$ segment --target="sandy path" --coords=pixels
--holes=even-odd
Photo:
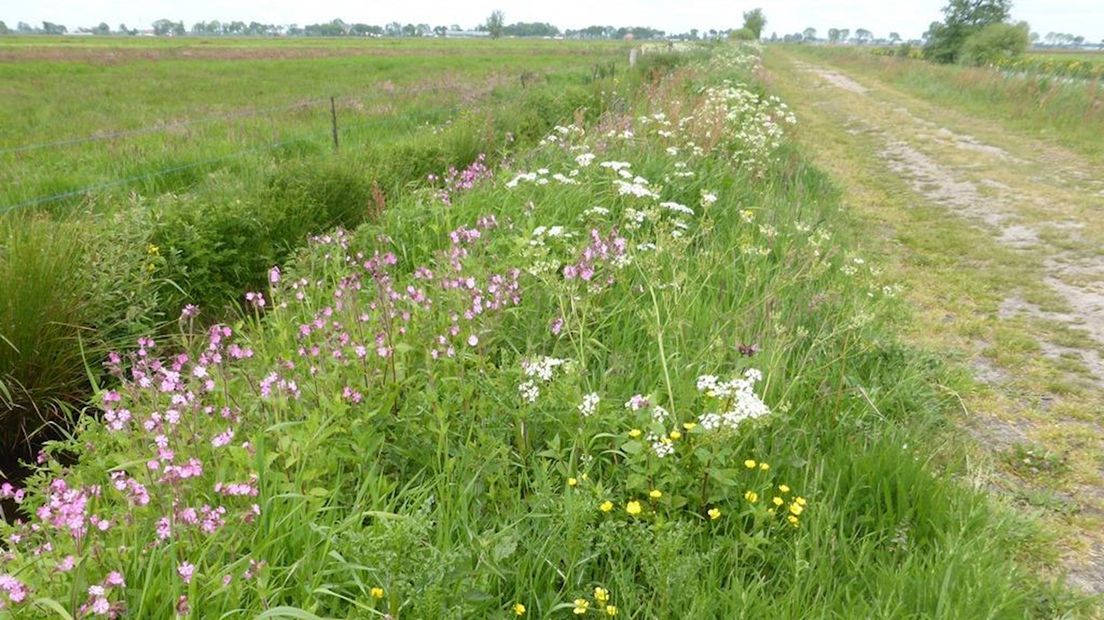
[[[975,370],[976,378],[1001,394],[1005,405],[996,415],[978,414],[970,429],[981,444],[999,456],[1027,443],[1074,447],[1077,458],[1071,480],[1048,489],[1078,512],[1076,522],[1067,523],[1082,545],[1065,554],[1071,583],[1091,592],[1104,592],[1104,540],[1099,527],[1104,521],[1104,427],[1099,406],[1104,395],[1104,220],[1104,172],[1055,145],[1005,131],[997,121],[953,114],[895,89],[869,75],[850,75],[842,68],[798,60],[781,53],[787,63],[771,77],[792,93],[789,102],[796,110],[825,120],[811,139],[844,142],[849,149],[866,149],[863,174],[896,177],[907,189],[906,203],[937,207],[978,236],[979,244],[997,248],[1021,266],[1019,273],[999,264],[984,266],[991,257],[966,253],[954,260],[994,271],[1007,270],[995,295],[1000,301],[982,317],[973,342],[960,348]],[[1010,330],[1034,341],[1043,360],[1028,371],[1023,364],[1008,362],[993,339]],[[1082,386],[1076,398],[1047,383],[1047,374]],[[960,310],[950,298],[940,311],[953,318]],[[863,179],[860,174],[840,181],[849,188]],[[1030,480],[1016,480],[1021,489],[1036,484]]]

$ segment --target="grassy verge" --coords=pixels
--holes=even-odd
[[[102,390],[103,420],[85,419],[77,438],[51,446],[78,464],[45,463],[20,499],[33,524],[10,526],[2,597],[24,617],[94,609],[136,615],[311,617],[736,617],[1053,617],[1080,609],[1078,600],[1016,568],[1032,531],[952,479],[930,459],[946,406],[939,363],[900,346],[893,334],[894,292],[856,247],[835,190],[787,141],[788,111],[757,89],[721,79],[747,80],[756,57],[727,48],[709,63],[679,72],[623,106],[625,90],[605,91],[611,113],[592,123],[563,127],[501,174],[441,203],[435,191],[409,195],[354,232],[316,237],[239,324],[181,336],[189,354],[162,360],[149,342],[116,369],[122,380]]]
[[[811,61],[829,62],[857,75],[869,75],[912,95],[982,118],[999,120],[1022,134],[1054,140],[1096,161],[1104,157],[1104,147],[1097,138],[1104,130],[1104,92],[1098,79],[1072,83],[1061,77],[1008,75],[993,69],[934,64],[917,59],[877,56],[863,50],[808,46],[791,46],[790,51]]]
[[[304,141],[129,186],[83,197],[83,206],[50,216],[34,209],[0,215],[0,230],[14,241],[0,248],[0,274],[5,288],[20,292],[0,299],[0,333],[4,338],[0,359],[0,410],[7,420],[3,440],[10,445],[41,426],[27,420],[60,417],[56,402],[69,402],[87,374],[81,370],[81,358],[97,369],[104,349],[172,324],[185,304],[200,304],[211,322],[233,312],[246,289],[263,284],[268,267],[282,263],[307,236],[337,226],[353,227],[386,208],[387,203],[413,186],[425,186],[428,174],[465,167],[481,157],[491,165],[515,150],[536,143],[554,124],[601,113],[599,91],[616,80],[629,87],[640,78],[625,74],[596,79],[590,67],[576,61],[576,69],[547,75],[532,82],[499,85],[470,102],[465,112],[450,111],[444,118],[438,102],[404,101],[411,107],[362,133],[344,132],[339,153],[316,141]],[[40,261],[21,261],[15,240],[43,255]],[[59,369],[49,367],[47,360],[61,360]],[[433,118],[431,126],[411,120]],[[35,288],[21,287],[23,281],[37,283]]]

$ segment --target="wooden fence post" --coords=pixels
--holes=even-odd
[[[330,97],[331,107],[332,135],[333,141],[333,147],[336,152],[339,148],[338,131],[335,100],[333,96]]]

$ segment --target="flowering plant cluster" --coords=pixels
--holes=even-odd
[[[795,544],[815,503],[789,487],[802,474],[785,448],[765,440],[790,411],[772,374],[788,351],[809,341],[807,329],[747,318],[772,291],[804,296],[820,274],[840,269],[825,229],[777,219],[743,200],[733,185],[764,173],[793,118],[780,103],[725,77],[752,67],[742,52],[715,65],[721,75],[703,89],[693,79],[671,84],[634,114],[557,127],[515,170],[493,173],[480,160],[439,177],[441,204],[392,204],[377,223],[312,238],[293,264],[270,270],[267,289],[245,294],[247,314],[239,323],[195,331],[204,314],[190,305],[181,317],[182,340],[171,344],[142,339],[132,354],[111,356],[112,385],[100,391],[101,417],[87,417],[75,439],[54,444],[25,488],[4,487],[0,495],[21,502],[24,519],[5,527],[7,546],[0,575],[0,603],[44,615],[57,606],[73,617],[206,617],[295,607],[288,615],[521,616],[533,610],[575,616],[665,616],[644,609],[654,599],[635,578],[660,561],[634,554],[676,538],[701,553],[734,539],[749,550]],[[526,593],[518,583],[558,583],[544,598]],[[765,356],[750,362],[760,347],[729,342],[734,337],[764,339]],[[778,265],[800,265],[798,277]]]

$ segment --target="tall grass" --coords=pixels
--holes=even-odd
[[[9,449],[14,443],[25,442],[47,423],[58,419],[64,404],[83,394],[86,376],[80,338],[86,338],[85,346],[91,350],[99,340],[91,329],[93,321],[91,300],[87,297],[87,282],[81,278],[81,265],[84,258],[83,229],[79,224],[60,225],[45,218],[21,217],[0,221],[0,341],[0,445]]]

